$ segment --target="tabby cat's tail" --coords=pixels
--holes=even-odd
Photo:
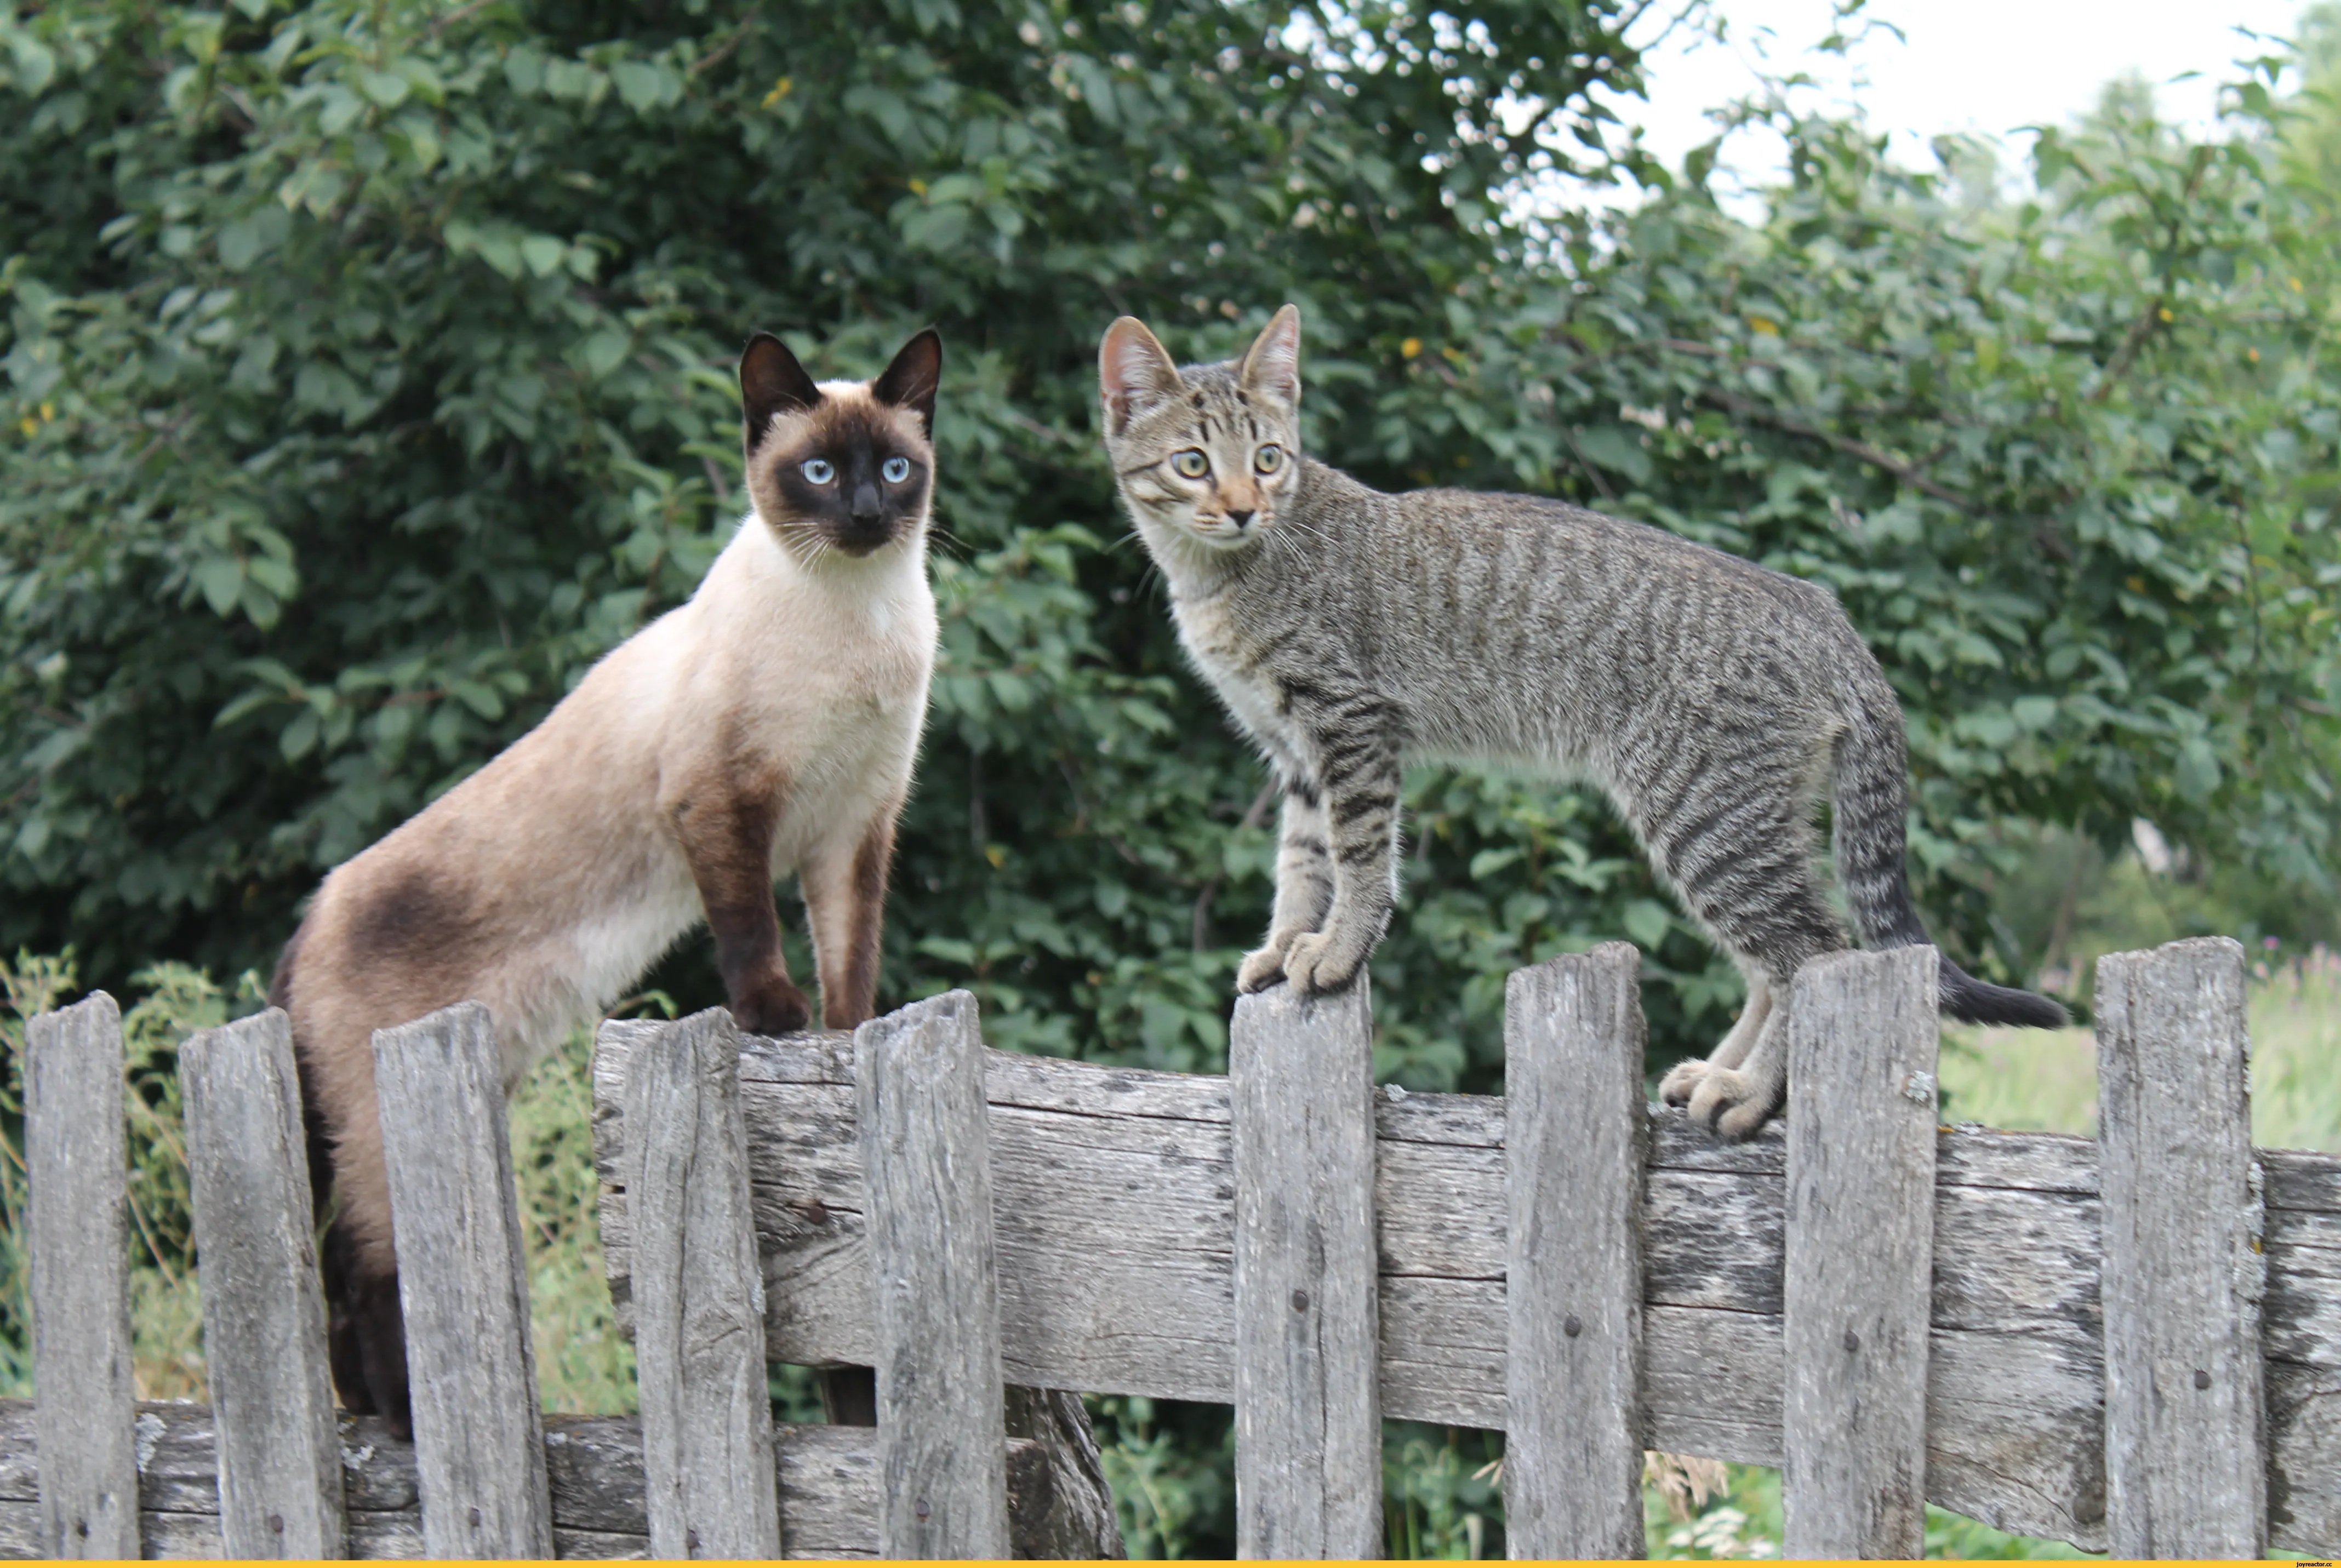
[[[1866,947],[1876,949],[1927,944],[1930,939],[1911,898],[1906,863],[1907,749],[1899,709],[1880,680],[1878,690],[1856,690],[1848,705],[1848,726],[1837,743],[1834,805],[1835,859],[1858,936]],[[2067,1012],[2056,1001],[2031,992],[1978,981],[1944,956],[1939,966],[1939,1007],[1944,1014],[1967,1022],[2052,1028],[2067,1025]]]

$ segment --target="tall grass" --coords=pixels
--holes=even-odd
[[[2290,957],[2266,948],[2253,968],[2246,1015],[2252,1048],[2252,1139],[2257,1146],[2341,1152],[2341,955],[2320,946]],[[2097,1059],[2094,1035],[2087,1029],[2044,1031],[1953,1027],[1945,1031],[1939,1074],[1948,1119],[2019,1130],[2045,1130],[2094,1136],[2097,1123]]]

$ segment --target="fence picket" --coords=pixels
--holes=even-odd
[[[763,1324],[764,1297],[753,1230],[745,1130],[738,1088],[739,1037],[729,1012],[717,1007],[655,1030],[630,1058],[625,1091],[628,1137],[625,1184],[639,1240],[632,1283],[651,1553],[655,1558],[772,1559],[781,1549]]]
[[[2260,1558],[2267,1550],[2266,1424],[2260,1313],[2265,1275],[2261,1180],[2250,1145],[2244,951],[2235,940],[2220,938],[2177,941],[2152,951],[2108,956],[2098,962],[2096,992],[2099,1048],[2107,1525],[2113,1556],[2133,1558]]]
[[[528,1290],[510,1157],[497,1040],[488,1009],[468,1001],[374,1036],[377,1097],[399,1262],[425,1555],[442,1559],[549,1558],[554,1555],[538,1388],[529,1325]]]
[[[178,1052],[204,1319],[204,1346],[217,1431],[221,1529],[225,1553],[235,1558],[335,1559],[344,1554],[345,1514],[340,1444],[326,1361],[324,1315],[318,1279],[312,1201],[298,1083],[287,1016],[274,1009],[191,1037]]]
[[[1937,1150],[1938,952],[1924,947],[1833,955],[1807,965],[1796,978],[1791,1000],[1784,1305],[1784,1554],[1790,1557],[1916,1558],[1924,1554],[1926,1418]]]
[[[997,1268],[982,1051],[975,998],[955,990],[862,1025],[855,1034],[856,1106],[866,1196],[863,1209],[875,1291],[878,1434],[882,1470],[881,1555],[897,1558],[1007,1558],[1011,1550]]]
[[[1369,988],[1363,975],[1348,991],[1305,1001],[1283,985],[1237,1000],[1230,1036],[1229,1086],[1235,1195],[1233,1279],[1238,1550],[1244,1558],[1360,1559],[1380,1554],[1381,1456],[1378,1262],[1373,1206],[1375,1148]]]
[[[1507,1544],[1513,1559],[1639,1559],[1646,1555],[1642,1496],[1641,1382],[1643,1298],[1641,1234],[1647,1119],[1642,1071],[1645,1032],[1638,989],[1639,952],[1629,944],[1612,943],[1510,975],[1506,1013],[1507,1285],[1509,1335],[1504,1488]]]
[[[35,1017],[28,1025],[25,1072],[25,1156],[29,1188],[28,1242],[38,1449],[41,1552],[58,1558],[135,1559],[141,1555],[138,1469],[134,1444],[134,1386],[128,1299],[126,1144],[124,1118],[124,1053],[119,1009],[109,995],[97,991],[75,1007]]]

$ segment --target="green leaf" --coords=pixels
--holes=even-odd
[[[224,618],[234,610],[243,591],[244,563],[234,556],[212,555],[196,563],[192,575],[196,587],[215,615]]]
[[[1629,937],[1647,954],[1654,953],[1661,947],[1672,923],[1672,916],[1666,907],[1653,900],[1639,899],[1627,904],[1621,913],[1620,918]]]

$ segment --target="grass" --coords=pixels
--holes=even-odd
[[[512,1099],[511,1141],[530,1273],[533,1327],[546,1409],[613,1414],[636,1407],[633,1352],[619,1334],[603,1274],[591,1142],[590,1040],[583,1030],[537,1067]],[[184,968],[162,965],[141,978],[153,990],[125,1018],[133,1062],[131,1111],[140,1257],[132,1275],[134,1353],[142,1397],[204,1399],[200,1297],[184,1236],[184,1174],[169,1069],[177,1040],[250,1004]],[[1231,1439],[1224,1408],[1111,1397],[1093,1401],[1105,1462],[1134,1558],[1206,1554],[1232,1548]],[[2341,1152],[2341,957],[2320,948],[2290,959],[2270,952],[2256,966],[2250,997],[2256,1143]],[[1391,1556],[1466,1558],[1502,1553],[1497,1435],[1393,1422],[1386,1434],[1386,1508]],[[1948,1119],[2089,1135],[2095,1126],[2095,1050],[2088,1032],[1947,1031],[1940,1068]],[[1700,1560],[1778,1557],[1782,1524],[1776,1470],[1659,1458],[1645,1491],[1650,1557]],[[21,1172],[13,1136],[0,1138],[0,1394],[30,1394],[30,1370],[22,1342]],[[2027,1540],[1930,1507],[1928,1558],[2004,1559],[2081,1556],[2063,1543]],[[54,961],[0,966],[13,1001],[28,1012],[72,992],[69,972]],[[802,1369],[776,1369],[773,1394],[786,1417],[806,1420],[816,1405]],[[13,1112],[22,1014],[0,1023],[11,1081],[0,1086],[0,1113]]]
[[[2255,964],[2247,1005],[2252,1058],[2253,1141],[2257,1146],[2341,1152],[2341,954],[2318,947],[2288,960],[2271,955]],[[2061,1132],[2094,1136],[2097,1119],[2097,1065],[2094,1036],[2087,1029],[2056,1031],[1954,1028],[1945,1032],[1939,1071],[1947,1119],[2010,1129]]]

